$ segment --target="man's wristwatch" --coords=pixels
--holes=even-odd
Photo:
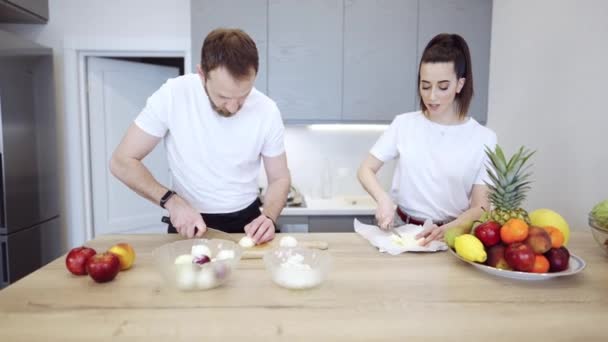
[[[275,221],[267,215],[263,214],[261,215],[263,215],[267,218],[272,222],[274,228],[277,229],[277,225]]]
[[[162,197],[160,200],[160,206],[163,208],[165,208],[165,206],[168,201],[172,196],[176,194],[177,193],[171,190],[168,190]]]

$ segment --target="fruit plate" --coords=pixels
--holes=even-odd
[[[471,265],[484,272],[501,277],[522,280],[542,280],[565,276],[568,276],[576,274],[583,270],[586,266],[585,260],[571,253],[570,256],[568,269],[560,272],[550,273],[532,273],[499,269],[486,265],[468,261],[459,256],[452,248],[449,248],[450,253],[457,257],[459,259]]]

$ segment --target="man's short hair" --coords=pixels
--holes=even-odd
[[[249,35],[240,29],[233,29],[219,28],[210,32],[205,39],[201,51],[201,68],[206,76],[211,71],[219,67],[225,67],[232,76],[239,79],[250,77],[252,68],[257,75],[259,64],[259,60],[257,48],[255,43]]]

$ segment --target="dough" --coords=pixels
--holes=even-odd
[[[411,247],[420,246],[420,245],[424,240],[424,238],[421,238],[417,240],[416,241],[412,235],[405,235],[401,238],[397,236],[393,235],[391,237],[392,242],[400,246],[407,247]]]
[[[290,236],[285,236],[281,238],[280,242],[280,246],[283,247],[291,248],[296,247],[298,243],[296,239],[294,237]]]
[[[184,255],[180,255],[175,259],[174,264],[177,265],[188,264],[192,264],[193,262],[193,256],[189,254],[182,254]]]
[[[177,275],[176,283],[178,288],[182,290],[189,290],[193,289],[196,283],[196,274],[193,269],[192,265],[180,264],[177,269]]]
[[[322,282],[322,277],[320,269],[314,269],[308,264],[304,263],[304,257],[300,254],[296,253],[288,256],[273,275],[273,279],[277,284],[290,289],[305,289],[314,287],[318,285]]]
[[[253,240],[248,236],[244,236],[239,242],[239,245],[244,248],[250,248],[254,246],[255,244]]]
[[[196,280],[196,285],[198,289],[207,289],[212,287],[215,286],[216,282],[215,275],[211,269],[207,267],[200,269],[200,270],[197,275]]]
[[[193,245],[191,251],[192,256],[195,257],[199,257],[205,255],[211,258],[212,255],[211,250],[205,245],[199,244],[197,245]]]
[[[233,259],[235,256],[235,254],[233,250],[220,250],[213,261],[218,261],[222,260]]]

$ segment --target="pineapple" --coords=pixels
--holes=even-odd
[[[531,174],[528,170],[530,165],[526,165],[527,160],[536,152],[531,152],[522,146],[507,162],[502,149],[497,145],[494,152],[486,146],[486,154],[489,158],[491,162],[491,166],[487,167],[487,171],[493,183],[486,183],[490,189],[489,198],[493,208],[490,212],[485,212],[480,221],[496,221],[502,225],[511,218],[517,218],[525,220],[530,225],[530,220],[526,211],[520,206],[526,196],[526,192],[530,189],[530,182],[529,178]]]

